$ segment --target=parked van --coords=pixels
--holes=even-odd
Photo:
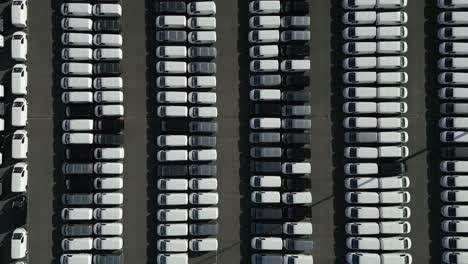
[[[86,77],[62,77],[61,81],[60,81],[62,89],[91,89],[92,87],[92,78]]]
[[[187,72],[187,64],[186,62],[178,61],[160,61],[156,63],[156,69],[158,73],[173,74],[182,74]]]
[[[468,63],[464,58],[450,57],[445,57],[438,60],[438,68],[444,70],[464,70],[468,69]]]
[[[120,17],[122,14],[122,8],[120,4],[95,4],[93,7],[92,12],[93,10],[93,15],[99,17]]]
[[[395,11],[393,12],[380,12],[377,14],[376,21],[376,25],[399,25],[406,24],[408,20],[408,16],[406,12],[400,11]]]
[[[382,54],[400,54],[405,53],[407,52],[408,48],[407,42],[403,41],[378,41],[377,44],[376,49],[377,47],[377,53]]]
[[[350,84],[354,84],[371,83],[375,83],[377,80],[377,73],[375,72],[367,72],[361,71],[363,72],[345,72],[343,75],[343,82]]]
[[[119,91],[98,91],[94,93],[94,101],[98,103],[122,103],[123,101],[123,92]]]
[[[28,17],[28,1],[26,0],[14,0],[16,1],[12,1],[11,8],[11,21],[12,25],[16,27],[23,28],[27,27]]]
[[[11,154],[13,159],[25,159],[27,158],[28,150],[28,143],[29,143],[27,131],[23,130],[16,130],[13,135],[11,148]]]
[[[91,264],[92,262],[92,254],[78,253],[80,254],[65,254],[61,255],[60,260],[60,264]]]
[[[123,215],[123,211],[122,208],[112,207],[114,208],[95,208],[93,212],[93,216],[95,220],[121,220]]]
[[[305,72],[310,70],[310,60],[283,60],[280,65],[281,71],[286,72]]]
[[[121,223],[98,223],[94,224],[93,229],[94,234],[101,236],[118,236],[122,235],[123,231],[123,224]]]
[[[408,74],[405,72],[381,72],[377,73],[377,83],[380,84],[404,84],[408,82]]]
[[[465,115],[468,114],[468,104],[466,103],[444,103],[440,105],[440,113],[445,114],[461,114]]]
[[[63,61],[64,60],[70,60],[77,61],[88,60],[92,60],[92,49],[88,48],[64,48],[61,53]]]
[[[280,34],[278,30],[251,30],[248,35],[248,39],[250,43],[277,43],[280,39]]]
[[[408,64],[408,59],[404,56],[379,56],[377,59],[377,68],[384,69],[399,69],[406,68]]]
[[[28,48],[28,41],[26,32],[18,31],[14,33],[13,34],[11,44],[11,58],[17,61],[25,61],[27,60]]]
[[[94,123],[92,119],[67,119],[62,121],[62,129],[65,131],[92,131],[94,128]]]
[[[120,77],[98,77],[93,80],[93,87],[96,89],[122,89],[123,87],[123,79]]]
[[[99,105],[95,106],[95,116],[98,117],[102,117],[107,116],[107,117],[111,116],[115,117],[119,117],[124,115],[124,107],[125,106],[116,104],[117,105]]]
[[[81,46],[90,46],[94,43],[92,42],[93,38],[92,34],[84,33],[63,33],[61,37],[62,44],[66,45]]]
[[[93,58],[96,60],[106,61],[115,60],[122,60],[123,56],[123,53],[121,49],[119,48],[102,48],[98,49],[95,49],[93,53]]]
[[[156,49],[156,54],[158,58],[177,59],[182,58],[186,58],[187,56],[187,48],[184,46],[158,46]]]
[[[92,92],[63,92],[62,95],[62,102],[66,104],[69,103],[92,103],[93,101],[93,97]]]
[[[123,42],[122,35],[120,34],[94,34],[94,36],[92,40],[92,43],[97,46],[102,46],[117,47],[121,47]]]
[[[264,15],[260,15],[262,16],[253,16],[249,19],[249,23],[250,29],[276,29],[280,27],[280,16],[276,16],[272,15],[273,16]]]
[[[190,88],[215,88],[216,86],[216,77],[214,76],[192,76],[188,78],[188,84]]]
[[[77,237],[78,238],[63,238],[61,244],[62,250],[67,251],[85,251],[90,250],[92,249],[92,245],[93,239],[90,237],[81,238]]]
[[[441,40],[464,40],[468,39],[468,27],[443,27],[438,30],[438,38]]]
[[[27,119],[28,105],[27,100],[24,98],[16,98],[13,102],[12,107],[11,114],[12,112],[11,119],[11,125],[15,127],[23,127],[27,125],[28,117]]]
[[[202,239],[191,239],[189,242],[189,248],[190,250],[195,252],[212,251],[216,251],[218,248],[218,242],[217,238],[204,238]]]
[[[27,191],[28,181],[28,166],[26,163],[20,162],[21,163],[16,163],[13,167],[13,169],[11,175],[11,189],[10,187],[11,192],[16,193],[26,192]]]
[[[158,116],[161,117],[187,117],[188,113],[188,107],[184,106],[158,106],[157,111]]]
[[[64,62],[66,63],[62,63],[62,68],[61,66],[62,72],[63,74],[78,75],[92,75],[92,64],[90,63],[84,63],[68,62]]]
[[[347,12],[343,15],[342,19],[342,23],[350,25],[357,25],[374,24],[376,20],[377,15],[375,11],[353,11],[351,12]]]
[[[363,26],[361,27],[349,27],[345,28],[342,32],[342,37],[346,40],[358,40],[371,39],[375,39],[376,37],[377,32],[377,28],[372,26]]]
[[[62,143],[65,144],[93,144],[93,134],[91,133],[64,133],[62,137]]]
[[[406,27],[402,26],[385,26],[383,27],[377,27],[377,34],[376,38],[379,39],[402,39],[406,38],[408,34],[408,30]]]
[[[467,55],[468,53],[468,43],[458,42],[444,42],[440,44],[439,45],[439,53],[446,55]]]
[[[188,264],[188,257],[187,253],[174,253],[168,254],[164,253],[166,254],[158,254],[157,259],[158,263],[175,264]]]
[[[190,208],[189,211],[189,218],[192,220],[216,220],[218,217],[218,208],[216,207],[200,207],[198,208]]]
[[[468,73],[460,72],[442,72],[444,73],[440,73],[438,77],[438,82],[441,84],[460,85],[461,84],[463,85],[468,84]]]
[[[61,6],[61,11],[62,15],[67,16],[86,17],[88,17],[92,16],[92,6],[91,4],[83,3],[63,3]]]
[[[163,29],[168,28],[174,29],[181,28],[186,28],[187,23],[186,22],[186,17],[183,15],[161,15],[156,17],[156,26]]]
[[[156,83],[158,88],[186,88],[187,86],[187,77],[183,76],[159,76],[158,78],[157,76]]]
[[[375,42],[348,42],[343,45],[342,50],[345,55],[357,55],[372,54],[376,53],[377,49],[377,43]]]
[[[64,17],[66,18],[62,18],[61,24],[62,30],[81,31],[92,31],[93,22],[91,19],[87,18],[74,18]]]
[[[91,220],[93,216],[93,209],[89,208],[63,208],[61,214],[62,219],[67,221],[70,220]]]
[[[13,67],[11,75],[11,90],[12,94],[19,95],[26,95],[27,93],[28,79],[28,75],[27,66],[23,64],[17,64],[13,66]]]

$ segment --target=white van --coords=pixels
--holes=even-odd
[[[249,20],[249,25],[250,29],[275,29],[280,27],[280,23],[281,21],[280,16],[273,16],[263,15],[261,16],[252,16]]]
[[[190,179],[188,183],[191,190],[216,190],[218,185],[218,183],[217,179],[213,178],[192,178],[194,179]]]
[[[62,137],[62,143],[65,144],[93,144],[93,134],[91,133],[64,133]]]
[[[101,178],[98,178],[94,179],[94,183],[93,184],[95,189],[98,190],[113,190],[122,189],[123,187],[123,181],[122,177],[105,177]]]
[[[361,27],[349,27],[345,28],[342,32],[342,37],[346,40],[358,40],[371,39],[375,39],[376,37],[377,32],[377,28],[372,26],[363,26]]]
[[[62,44],[66,45],[79,46],[91,46],[93,43],[93,38],[92,34],[84,33],[63,33],[61,37]]]
[[[28,1],[26,0],[15,0],[12,2],[11,9],[11,21],[12,25],[16,27],[23,28],[27,27],[28,17]]]
[[[188,141],[186,135],[161,135],[157,137],[157,145],[161,147],[170,147],[187,146]]]
[[[10,255],[11,259],[21,259],[25,257],[28,251],[28,233],[26,229],[24,228],[16,228],[13,232],[11,239],[11,244]]]
[[[123,212],[122,208],[114,207],[112,208],[95,208],[93,212],[93,216],[95,220],[121,220],[123,216]]]
[[[345,72],[343,75],[343,82],[350,84],[373,83],[377,82],[377,73],[375,72],[367,72],[361,71],[363,72]]]
[[[28,144],[29,140],[28,139],[28,135],[27,131],[23,130],[16,130],[13,135],[12,142],[12,150],[11,154],[13,159],[25,159],[27,158],[28,150]]]
[[[158,92],[156,97],[157,97],[158,104],[159,103],[186,103],[188,98],[187,97],[187,93],[185,92],[173,92],[170,91],[166,92]]]
[[[408,29],[404,26],[386,26],[382,27],[377,27],[377,39],[403,39],[407,37],[408,35]]]
[[[216,18],[212,17],[190,17],[187,21],[187,25],[189,29],[196,30],[215,30],[216,28]]]
[[[93,215],[93,209],[89,208],[63,208],[61,214],[62,219],[65,220],[91,220]]]
[[[121,250],[123,246],[123,239],[120,237],[97,237],[99,238],[94,238],[93,245],[94,249],[99,250]]]
[[[379,12],[377,15],[376,20],[376,24],[379,25],[399,25],[406,24],[408,20],[408,16],[406,12],[400,11],[396,11],[392,12]]]
[[[95,223],[93,227],[93,231],[95,235],[104,236],[118,236],[122,235],[123,231],[123,224],[121,223]]]
[[[438,82],[441,84],[446,84],[455,85],[464,84],[462,85],[468,84],[468,73],[462,72],[443,72],[439,74],[438,78]]]
[[[218,193],[214,192],[200,192],[198,193],[191,193],[189,196],[189,200],[190,204],[195,205],[211,205],[218,204],[219,198]]]
[[[406,53],[408,49],[408,47],[407,42],[403,41],[379,41],[380,42],[377,42],[376,50],[377,48],[377,53],[382,54],[399,54]]]
[[[92,119],[67,119],[62,121],[62,129],[65,131],[92,131],[94,128],[94,123]]]
[[[443,54],[444,55],[467,55],[468,53],[468,43],[458,42],[444,42],[440,44],[439,45],[439,53]]]
[[[92,19],[86,18],[72,18],[64,17],[66,18],[62,18],[61,24],[62,30],[79,31],[92,31],[93,23]]]
[[[158,224],[157,228],[157,232],[159,236],[186,236],[188,233],[188,224],[184,223],[180,223],[182,224]]]
[[[93,80],[93,87],[96,89],[122,89],[123,87],[123,79],[120,77],[98,77]]]
[[[98,160],[102,160],[119,159],[123,159],[125,154],[124,148],[120,147],[108,147],[106,148],[95,148],[94,153],[94,157]]]
[[[184,106],[158,106],[157,111],[158,116],[161,117],[187,117],[188,115],[188,107]]]
[[[158,150],[157,157],[158,161],[163,162],[180,161],[184,161],[188,160],[188,151],[186,150],[160,150],[159,152]]]
[[[201,107],[195,106],[197,107],[190,107],[189,112],[189,116],[193,118],[216,118],[218,115],[217,107]]]
[[[439,29],[438,34],[438,38],[441,40],[464,40],[468,39],[468,27],[444,27]]]
[[[94,16],[103,17],[120,17],[122,14],[122,8],[120,4],[95,4],[92,11]]]
[[[377,68],[384,69],[399,69],[406,68],[408,64],[408,59],[404,56],[379,56],[377,59]]]
[[[347,42],[342,46],[342,50],[345,55],[355,55],[372,54],[376,53],[377,47],[377,43],[375,42]]]
[[[62,77],[61,81],[60,81],[62,89],[91,89],[92,87],[92,78],[86,77]]]
[[[199,208],[190,208],[189,211],[189,218],[192,220],[214,220],[218,219],[218,208],[216,207],[201,207]]]
[[[278,71],[279,67],[279,63],[278,60],[267,60],[263,59],[261,60],[252,60],[250,63],[250,71],[253,72],[273,72]]]
[[[11,192],[16,193],[22,192],[26,192],[27,191],[28,181],[28,166],[26,163],[20,162],[21,163],[16,163],[13,167],[13,169],[11,175]]]
[[[173,29],[182,28],[186,28],[187,24],[186,21],[186,17],[183,15],[161,15],[156,17],[156,25],[158,28],[169,29],[169,28]]]
[[[305,72],[310,70],[310,60],[283,60],[280,65],[281,71],[286,72]]]
[[[16,98],[13,102],[12,106],[12,110],[11,125],[15,127],[23,127],[27,125],[27,123],[28,117],[27,119],[28,105],[27,100],[24,98]]]
[[[466,59],[462,57],[461,58],[455,57],[444,57],[438,60],[438,68],[442,70],[467,70],[468,68],[468,63]]]
[[[159,239],[157,242],[157,249],[162,252],[186,252],[188,247],[188,243],[187,239]]]
[[[408,82],[408,74],[405,72],[381,72],[377,73],[377,83],[380,84],[404,84]]]
[[[377,58],[375,57],[348,57],[342,61],[342,66],[343,68],[348,70],[361,69],[371,69],[376,68],[377,64]]]
[[[280,34],[278,30],[251,30],[248,35],[248,39],[250,43],[276,43],[278,42],[280,38]]]
[[[98,103],[119,103],[123,102],[123,92],[119,91],[96,91],[98,92],[94,92],[94,101]]]
[[[93,96],[92,92],[63,92],[61,98],[63,103],[67,104],[68,103],[92,103],[93,101]]]
[[[91,250],[93,246],[92,245],[93,239],[90,237],[86,237],[82,238],[78,237],[76,238],[66,238],[62,239],[61,246],[64,251],[84,251]]]
[[[187,179],[178,179],[162,178],[164,179],[159,179],[157,182],[157,186],[159,190],[166,191],[180,191],[187,190],[188,188],[188,183]]]
[[[165,222],[174,222],[187,221],[188,217],[188,213],[187,209],[161,209],[157,211],[157,217],[158,221]]]
[[[159,76],[161,77],[157,77],[156,82],[158,88],[186,88],[187,86],[187,77],[183,76]]]
[[[124,106],[122,105],[98,105],[96,106],[95,107],[95,116],[98,117],[105,117],[103,116],[109,117],[111,116],[116,117],[123,116],[124,114]]]
[[[27,33],[21,31],[16,31],[18,32],[13,33],[11,45],[11,58],[17,61],[27,61],[28,47]]]
[[[123,42],[123,39],[121,34],[94,34],[94,36],[92,39],[92,43],[97,46],[102,46],[117,47],[121,47]]]
[[[188,264],[188,254],[186,253],[173,253],[171,254],[158,254],[157,258],[157,262],[159,263],[172,264]]]
[[[176,59],[181,58],[186,58],[187,56],[187,48],[184,46],[160,46],[156,48],[156,54],[158,58]]]
[[[62,15],[66,16],[87,17],[93,16],[92,15],[92,6],[91,4],[83,3],[65,3],[61,5],[61,11]]]
[[[187,205],[188,203],[188,194],[186,193],[160,193],[162,194],[158,194],[157,199],[158,204],[161,206],[165,206],[182,205]]]
[[[216,77],[214,76],[192,76],[188,78],[188,86],[191,88],[215,88],[216,86]]]
[[[181,74],[186,73],[187,69],[187,64],[186,62],[178,61],[160,61],[156,63],[156,69],[158,73],[177,74]]]
[[[65,60],[81,61],[84,60],[92,60],[92,49],[88,48],[64,48],[61,53],[62,59]]]
[[[210,251],[216,251],[218,248],[218,242],[217,238],[204,238],[202,239],[193,239],[189,240],[189,248],[190,250],[195,252]]]
[[[95,49],[93,53],[93,58],[96,60],[106,61],[115,60],[122,60],[123,56],[123,53],[121,49],[119,48],[102,48],[98,49]]]
[[[352,12],[347,12],[343,15],[342,19],[342,23],[350,25],[357,25],[374,24],[376,20],[377,15],[375,11],[350,11]]]
[[[80,253],[78,254],[65,254],[61,255],[60,260],[60,264],[91,264],[92,262],[92,255],[90,254]]]
[[[464,100],[468,99],[468,88],[458,87],[443,87],[441,88],[440,88],[438,93],[440,99],[459,100]]]
[[[63,74],[80,75],[92,75],[92,67],[93,69],[92,63],[84,63],[68,62],[64,62],[66,63],[62,63],[62,65],[61,69]]]
[[[109,193],[95,193],[93,199],[95,204],[98,205],[119,205],[123,204],[123,193],[113,192]]]

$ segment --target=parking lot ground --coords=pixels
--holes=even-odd
[[[56,224],[55,219],[61,211],[54,211],[54,205],[58,205],[61,200],[54,200],[55,187],[54,166],[54,140],[59,140],[54,138],[54,130],[53,87],[53,74],[52,24],[53,14],[51,6],[60,1],[29,1],[28,67],[29,77],[28,93],[29,119],[28,129],[29,135],[29,185],[28,189],[29,199],[28,229],[29,233],[29,263],[51,263],[57,252],[57,243],[54,248],[53,237],[57,231],[53,229]],[[11,86],[5,86],[6,90]]]

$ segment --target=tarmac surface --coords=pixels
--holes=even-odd
[[[217,8],[218,88],[218,175],[220,200],[218,205],[220,212],[218,221],[220,228],[218,252],[200,255],[191,260],[190,264],[227,264],[250,263],[250,239],[248,169],[248,85],[247,1],[243,0],[216,0]],[[59,102],[56,71],[60,61],[56,56],[60,33],[58,7],[62,1],[56,0],[29,1],[29,87],[28,91],[30,148],[29,153],[29,204],[28,227],[30,240],[29,249],[29,263],[38,264],[57,263],[60,253],[59,216],[63,179],[55,168],[60,169],[62,153],[60,123],[63,112]],[[155,263],[156,247],[155,222],[155,139],[158,133],[155,119],[154,58],[154,0],[129,1],[123,0],[124,61],[125,130],[124,221],[124,252],[126,263]],[[341,91],[339,26],[341,11],[339,0],[310,0],[311,29],[311,84],[312,128],[311,132],[313,172],[311,176],[313,200],[312,214],[314,249],[314,264],[343,263],[344,251],[344,195],[342,166],[343,136],[341,106],[342,100]],[[433,174],[435,162],[430,150],[436,148],[434,136],[434,115],[432,66],[424,63],[432,60],[433,41],[429,35],[434,29],[432,25],[433,5],[431,0],[413,0],[405,10],[409,16],[409,33],[408,72],[410,81],[407,86],[410,125],[407,131],[410,137],[409,146],[411,154],[407,161],[411,186],[412,231],[410,235],[414,245],[410,251],[416,263],[439,263],[438,221],[439,213],[438,176]],[[3,241],[0,247],[0,263],[9,263],[9,234],[18,223],[2,214],[0,218],[0,237]],[[1,16],[9,17],[8,7]],[[9,56],[0,52],[0,60]],[[8,201],[3,196],[0,206]],[[7,166],[1,165],[2,173]]]

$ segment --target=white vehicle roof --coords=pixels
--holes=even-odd
[[[188,180],[186,179],[175,179],[166,178],[162,179],[159,179],[157,183],[159,189],[164,190],[187,190],[188,188]]]
[[[178,223],[176,224],[158,224],[157,229],[158,235],[163,236],[186,236],[188,233],[188,224],[186,223]]]
[[[357,263],[376,264],[381,264],[380,255],[377,253],[357,252],[351,252],[347,253],[346,258],[347,263],[351,263],[355,262]]]
[[[159,209],[157,213],[157,217],[159,221],[164,222],[168,222],[187,221],[188,217],[188,210],[186,209]]]
[[[443,220],[441,224],[441,227],[444,232],[449,232],[464,233],[468,232],[468,221],[464,220]]]
[[[188,184],[189,184],[190,189],[195,190],[216,190],[218,185],[217,179],[213,178],[193,178],[195,179],[190,179]]]
[[[94,121],[91,119],[66,119],[68,120],[63,120],[62,124],[62,128],[66,131],[90,131],[94,129]]]
[[[190,250],[195,251],[216,251],[218,248],[218,242],[217,238],[204,238],[200,239],[191,239],[189,242],[189,246]]]
[[[201,207],[197,208],[190,208],[189,211],[189,215],[190,219],[195,220],[216,220],[218,217],[218,208],[216,207]]]
[[[468,88],[460,87],[443,87],[439,89],[439,98],[444,99],[459,100],[468,99]]]
[[[157,139],[157,144],[160,146],[186,146],[188,143],[188,137],[185,135],[159,135]]]
[[[28,4],[27,0],[15,0],[12,2],[11,9],[11,22],[14,26],[23,28],[27,26],[28,14]]]
[[[249,23],[251,26],[251,28],[256,28],[256,27],[261,28],[259,27],[266,28],[279,28],[281,20],[279,15],[263,15],[259,16],[253,16],[249,19]],[[253,25],[254,20],[258,20],[258,24],[253,27],[252,27]]]
[[[366,207],[357,206],[353,206],[349,207],[349,206],[345,208],[345,213],[348,218],[355,219],[375,219],[379,218],[379,213],[380,215],[379,208],[377,207],[372,207],[364,206]]]
[[[376,49],[377,53],[382,54],[397,54],[404,53],[407,51],[408,47],[407,43],[404,41],[378,41],[377,44]]]
[[[62,209],[62,218],[65,220],[91,220],[93,216],[93,209],[89,208],[66,208]]]
[[[312,201],[312,196],[311,192],[307,191],[304,191],[300,192],[288,192],[282,193],[282,199],[281,199],[284,204],[304,204],[311,203]]]
[[[250,57],[255,58],[273,58],[278,56],[279,52],[278,45],[261,45],[257,46],[253,46],[249,48],[249,51]],[[265,1],[260,1],[263,2]]]
[[[203,205],[217,204],[219,199],[218,193],[214,192],[201,192],[197,193],[190,193],[189,198],[189,200],[190,204]]]
[[[280,193],[277,191],[254,191],[252,192],[251,193],[251,201],[254,203],[280,203],[281,199],[280,197]]]
[[[12,59],[20,61],[25,61],[28,53],[28,41],[26,32],[18,31],[14,32],[12,37],[11,44],[11,55]]]
[[[411,213],[410,208],[405,206],[382,206],[384,207],[379,207],[380,218],[385,219],[407,219],[410,217]]]
[[[376,23],[378,25],[397,25],[404,24],[408,21],[408,16],[406,12],[400,11],[394,11],[392,12],[380,12],[377,14]]]
[[[277,89],[252,89],[250,92],[250,96],[251,100],[256,100],[260,101],[267,100],[279,100],[281,97],[281,90]]]
[[[162,194],[158,194],[157,201],[158,199],[158,204],[162,206],[167,205],[184,205],[188,204],[188,194],[186,193],[160,193]]]
[[[447,175],[442,177],[440,181],[442,186],[447,187],[468,187],[468,176],[462,175]]]
[[[123,86],[123,79],[120,77],[99,77],[94,79],[93,84],[94,88],[99,89],[121,89]]]
[[[288,234],[292,234],[301,235],[301,234],[305,235],[309,235],[313,233],[312,223],[308,222],[285,222],[283,225],[283,233]]]
[[[123,225],[124,224],[115,222],[116,223],[98,223],[94,224],[93,228],[93,232],[98,235],[114,235],[118,236],[122,235],[123,231]]]
[[[409,222],[405,221],[381,221],[380,223],[379,221],[380,232],[383,234],[406,234],[410,232],[411,230],[411,225]]]
[[[368,192],[354,191],[352,192],[346,192],[345,195],[345,199],[347,203],[354,204],[377,204],[379,201],[379,194],[376,192]]]
[[[406,27],[402,26],[384,26],[380,27],[377,27],[377,38],[380,39],[399,39],[406,38],[407,34],[408,31]]]
[[[99,220],[121,220],[123,215],[123,213],[122,208],[95,208],[93,212],[93,215],[94,219]]]
[[[263,1],[257,0],[259,1],[251,1],[249,5],[249,10],[251,13],[268,14],[272,14],[279,13],[280,11],[280,1]]]
[[[376,53],[377,47],[377,43],[375,42],[348,42],[343,45],[342,49],[345,54],[350,54],[348,55],[355,54],[371,54]]]
[[[374,237],[348,237],[346,240],[347,249],[371,250],[378,250],[380,249],[379,240],[378,238]],[[356,242],[358,243],[353,243]]]
[[[407,157],[409,153],[409,149],[405,146],[383,146],[378,148],[379,156],[381,158],[400,158]]]
[[[13,135],[12,144],[12,152],[11,154],[13,159],[25,159],[27,158],[28,148],[28,144],[29,140],[28,139],[28,135],[27,131],[23,130],[16,130]]]
[[[12,117],[11,122],[12,126],[26,126],[27,122],[27,118],[28,104],[26,99],[24,98],[17,98],[13,101],[12,108]],[[3,132],[4,128],[4,121],[2,118],[1,123],[1,129]]]
[[[91,250],[93,247],[93,239],[90,237],[86,237],[82,238],[78,237],[76,238],[65,238],[63,239],[61,244],[63,250],[72,251],[80,251]]]
[[[218,114],[217,107],[207,107],[193,106],[195,107],[190,107],[189,112],[189,116],[196,118],[198,117],[201,118],[216,118]]]
[[[281,250],[283,246],[283,242],[281,238],[279,237],[253,237],[251,240],[251,246],[253,249],[270,250]]]
[[[216,86],[217,80],[215,76],[192,76],[187,79],[187,82],[190,88],[215,88]]]
[[[346,147],[344,151],[346,157],[349,158],[372,159],[374,159],[378,157],[378,150],[377,148],[369,147],[362,147],[356,146],[358,147]]]
[[[191,15],[212,15],[216,14],[216,5],[214,1],[207,1],[205,2],[192,2],[187,5],[187,13]]]
[[[174,92],[170,91],[168,92],[162,91],[164,92],[158,92],[157,94],[157,98],[158,102],[163,103],[186,103],[187,101],[187,93],[185,92]]]
[[[20,162],[22,163],[16,163],[13,168],[11,176],[11,192],[26,192],[28,184],[28,165],[25,163]]]
[[[410,249],[412,245],[411,240],[410,238],[406,237],[386,237],[382,238],[379,238],[381,247],[381,249],[385,251],[390,250],[403,250]]]
[[[345,169],[345,173],[349,175],[360,175],[377,174],[378,172],[378,167],[377,163],[346,163],[344,169]]]
[[[156,23],[157,27],[164,28],[185,28],[187,24],[185,15],[161,15],[156,17]]]
[[[96,159],[123,159],[125,155],[125,152],[123,147],[110,147],[108,148],[96,148],[94,151],[94,155]]]
[[[378,178],[372,177],[351,177],[345,179],[345,187],[348,189],[353,189],[351,190],[360,189],[375,189],[379,188],[379,182]]]
[[[188,257],[187,253],[172,253],[170,254],[158,254],[157,258],[158,262],[158,263],[175,264],[188,264]]]
[[[187,77],[183,76],[159,76],[161,77],[157,77],[157,84],[159,88],[186,88],[187,86]]]
[[[195,103],[206,104],[215,104],[217,100],[217,98],[216,93],[210,92],[191,92],[188,94],[188,98],[189,102]]]
[[[412,260],[412,255],[408,253],[382,253],[381,256],[382,264],[409,264],[413,263]]]
[[[27,94],[28,78],[27,66],[23,64],[15,64],[12,70],[11,79],[11,90],[13,94]]]
[[[347,234],[354,235],[377,235],[380,233],[379,224],[376,222],[350,222],[345,225],[345,229]]]
[[[187,48],[184,46],[160,46],[156,48],[156,53],[159,58],[186,58],[187,56]]]
[[[121,250],[123,246],[123,239],[120,237],[97,237],[99,238],[94,238],[93,245],[94,243],[94,248],[100,250]]]
[[[18,259],[23,258],[26,256],[28,249],[27,250],[28,244],[28,233],[26,229],[24,228],[16,228],[13,232],[11,239],[11,259]]]
[[[60,263],[63,264],[91,264],[92,262],[92,254],[79,253],[77,254],[65,254],[61,255],[60,259]]]
[[[379,197],[380,203],[385,204],[397,204],[408,203],[410,200],[410,193],[405,191],[384,191],[386,192],[381,192],[379,193]]]
[[[343,23],[348,24],[372,24],[376,21],[377,13],[374,11],[349,11],[351,12],[346,12],[343,16]],[[351,20],[350,16],[351,17],[353,18]],[[351,22],[352,23],[347,23],[347,22]]]
[[[94,181],[94,185],[97,190],[106,189],[119,189],[123,188],[123,179],[120,177],[107,177],[103,178],[96,178]]]
[[[157,242],[157,247],[159,251],[164,252],[186,252],[188,248],[188,240],[186,239],[159,239]]]
[[[116,192],[112,192],[110,193],[95,193],[94,196],[94,202],[97,204],[114,205],[118,205],[123,204],[123,198],[124,200],[123,193]]]
[[[250,184],[252,187],[271,188],[281,187],[281,177],[279,176],[267,176],[259,175],[255,175],[250,177]]]

